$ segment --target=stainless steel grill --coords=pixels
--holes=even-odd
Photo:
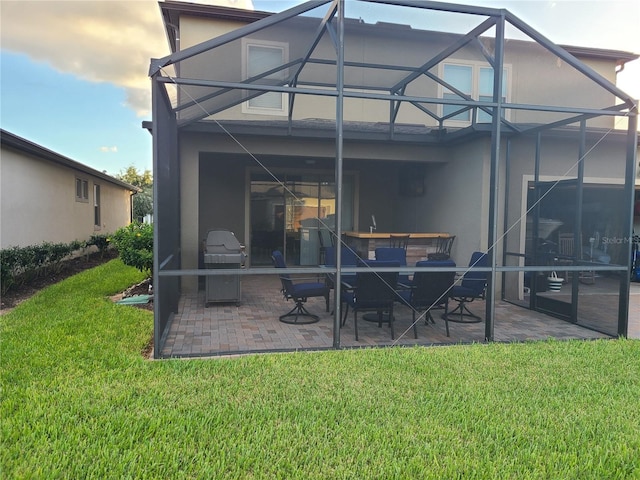
[[[210,230],[207,235],[204,245],[204,260],[205,268],[210,269],[237,269],[241,268],[243,262],[244,256],[241,245],[233,233],[227,230]],[[241,299],[241,288],[240,275],[206,275],[206,294],[205,303],[220,302],[234,302],[239,305]]]

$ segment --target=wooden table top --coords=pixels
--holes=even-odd
[[[444,238],[449,238],[452,236],[448,233],[409,232],[404,233],[402,232],[357,232],[349,231],[343,233],[348,237],[364,239],[389,239],[393,235],[409,235],[409,239],[421,239]]]

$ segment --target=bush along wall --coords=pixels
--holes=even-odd
[[[89,248],[95,246],[101,258],[110,246],[110,235],[92,235],[88,241],[82,241],[76,240],[69,243],[55,243],[45,242],[41,244],[23,247],[13,246],[0,250],[0,280],[1,284],[0,293],[4,294],[13,288],[27,284],[34,279],[61,272],[67,260],[80,253],[90,254]]]

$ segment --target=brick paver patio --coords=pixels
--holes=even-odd
[[[261,275],[242,277],[242,300],[239,306],[232,304],[218,304],[204,305],[204,292],[182,296],[177,314],[172,323],[161,353],[163,357],[206,356],[276,350],[289,351],[300,349],[324,349],[333,347],[333,315],[326,312],[323,298],[311,298],[307,303],[308,309],[321,318],[319,322],[307,325],[293,325],[280,322],[278,317],[293,306],[292,302],[285,301],[280,293],[280,283],[278,277]],[[485,337],[485,322],[472,324],[450,323],[450,337],[446,337],[444,321],[440,317],[440,311],[435,311],[436,324],[427,324],[422,320],[418,322],[418,339],[414,339],[411,327],[411,310],[399,305],[395,310],[396,339],[392,341],[387,324],[380,327],[375,323],[359,320],[359,341],[355,341],[352,312],[348,317],[346,324],[340,331],[340,347],[404,345],[435,345],[459,343],[483,342]],[[508,303],[498,302],[496,306],[496,319],[493,338],[497,341],[515,341],[540,340],[552,337],[562,339],[580,339],[609,338],[608,335]],[[589,317],[604,322],[614,322],[615,314],[610,306],[612,301],[617,305],[617,296],[608,299],[599,293],[588,301],[582,301],[583,305],[591,304]],[[630,296],[629,337],[640,338],[640,284],[633,283]],[[484,302],[477,301],[470,305],[474,312],[484,317]]]

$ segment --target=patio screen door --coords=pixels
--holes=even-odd
[[[588,269],[590,265],[602,266],[625,263],[624,240],[616,232],[624,231],[623,221],[617,213],[625,200],[623,184],[585,183],[581,185],[576,179],[558,182],[540,182],[529,189],[529,204],[534,205],[536,197],[540,199],[538,206],[531,209],[532,217],[527,226],[527,239],[533,237],[537,223],[538,240],[531,243],[537,249],[533,252],[529,246],[527,257],[532,258],[535,265],[548,265],[549,269],[538,282],[531,282],[532,290],[531,307],[535,309],[610,335],[617,335],[617,317],[620,287],[620,279],[618,275]],[[554,271],[563,281],[559,287],[553,288],[552,282],[546,282],[547,274]],[[562,269],[567,266],[582,266],[584,270],[569,272]]]
[[[271,252],[279,249],[283,254],[288,265],[318,265],[320,261],[320,246],[331,242],[329,231],[334,230],[335,206],[335,185],[332,177],[320,175],[284,175],[284,186],[269,176],[255,173],[251,178],[251,208],[250,212],[251,242],[251,266],[271,265]],[[343,212],[343,227],[351,228],[353,222],[352,205],[352,181],[345,179],[344,191],[345,205]]]
[[[559,240],[574,232],[580,211],[578,203],[578,180],[571,179],[557,182],[531,182],[527,200],[529,214],[526,223],[527,233],[526,257],[531,264],[549,266],[549,270],[538,274],[536,279],[532,279],[529,285],[532,295],[531,304],[534,309],[575,322],[577,297],[574,298],[570,283],[561,270],[562,264],[572,264],[573,260],[570,255],[560,251]],[[563,279],[563,284],[558,291],[550,287],[548,279],[554,272]]]

